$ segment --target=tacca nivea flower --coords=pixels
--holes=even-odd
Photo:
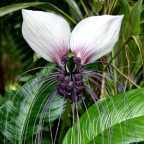
[[[38,11],[28,10],[22,10],[23,20],[22,29],[22,33],[24,38],[33,50],[41,56],[48,61],[58,64],[58,70],[56,78],[58,82],[57,89],[58,94],[59,94],[70,99],[74,102],[78,101],[80,97],[83,90],[85,89],[84,78],[87,72],[83,67],[84,64],[92,63],[101,57],[107,54],[111,51],[118,39],[121,25],[123,17],[123,15],[118,15],[114,16],[110,15],[94,16],[88,17],[80,21],[71,32],[70,26],[66,20],[62,17],[56,14],[49,12]],[[67,54],[71,51],[72,55],[70,56]]]

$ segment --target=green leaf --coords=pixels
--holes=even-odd
[[[129,4],[127,0],[119,0],[119,2],[121,5],[121,9],[123,14],[127,16],[128,14],[129,16]]]
[[[71,15],[73,15],[79,22],[80,18],[81,20],[83,16],[82,15],[81,11],[79,7],[75,1],[76,0],[65,0],[69,6],[70,8]]]
[[[139,141],[144,140],[144,135],[143,137],[144,129],[143,125],[144,117],[144,89],[135,89],[137,90],[132,90],[126,93],[125,93],[102,100],[98,102],[89,108],[87,112],[84,113],[80,119],[80,121],[75,124],[67,133],[63,141],[63,144],[73,144],[78,143],[80,144],[101,143],[108,138],[112,141],[114,139],[110,139],[114,137],[115,137],[114,142],[116,144],[123,142],[124,137],[128,144],[128,142],[135,142]],[[142,131],[140,129],[141,134],[140,135],[138,131],[141,126]],[[115,133],[110,132],[112,129]],[[120,133],[121,137],[117,138]],[[126,130],[126,132],[125,133],[122,131]],[[104,142],[107,144],[109,141]],[[134,131],[131,130],[134,129]]]
[[[63,114],[65,102],[64,98],[58,96],[54,96],[54,98],[53,96],[50,104],[49,102],[49,107],[46,107],[44,112],[42,112],[41,116],[43,117],[41,118],[48,122],[51,122],[57,119],[61,114],[62,112]]]
[[[34,80],[33,80],[29,83],[28,83],[20,90],[19,95],[23,97],[25,97],[24,98],[20,105],[20,111],[16,121],[19,122],[18,125],[19,128],[18,133],[18,140],[21,144],[27,135],[33,135],[33,131],[29,129],[35,129],[36,125],[36,121],[37,117],[40,113],[43,107],[49,98],[50,94],[51,96],[54,89],[54,85],[48,82],[43,82],[45,81],[40,79],[43,79],[39,77]],[[29,131],[31,131],[31,134],[29,134]]]
[[[143,0],[139,0],[134,6],[131,11],[130,18],[130,24],[132,28],[133,34],[139,34],[140,32],[140,28],[141,18],[142,6]]]
[[[22,9],[34,6],[43,5],[48,3],[44,2],[30,2],[28,3],[19,3],[6,6],[0,8],[0,17],[1,17],[8,14],[19,10]]]
[[[136,55],[133,56],[137,59],[135,59],[137,61],[134,65],[133,63],[133,71],[132,69],[133,74],[137,75],[137,78],[138,77],[137,73],[138,74],[141,68],[143,67],[144,63],[144,51],[143,46],[141,40],[139,36],[132,36],[133,39],[138,49],[138,51],[137,55]],[[136,54],[136,52],[134,53]],[[134,57],[133,59],[134,61]]]
[[[30,138],[32,139],[33,135],[37,134],[38,132],[42,130],[42,126],[39,121],[41,120],[51,122],[58,118],[63,113],[64,109],[65,100],[61,97],[55,95],[55,89],[56,89],[55,85],[55,81],[48,79],[48,74],[52,73],[52,72],[55,67],[51,67],[44,68],[44,71],[39,72],[37,77],[36,78],[31,80],[24,85],[17,94],[14,101],[16,102],[14,105],[18,110],[14,116],[15,117],[9,116],[11,113],[10,109],[9,112],[7,109],[7,114],[6,114],[10,119],[5,121],[5,127],[3,131],[1,130],[4,136],[12,143],[27,143],[27,139]],[[18,102],[18,98],[20,102],[19,104]],[[46,114],[45,116],[44,118],[44,114]]]
[[[102,9],[103,7],[103,3],[104,1],[97,0],[93,0],[92,3],[92,9],[93,13],[97,15]]]
[[[141,117],[140,117],[128,120],[129,121],[125,121],[120,124],[118,124],[111,128],[107,130],[105,130],[103,134],[101,134],[95,138],[97,144],[101,144],[103,142],[106,144],[119,144],[124,143],[122,144],[127,144],[131,143],[136,142],[144,141],[144,116],[143,116]]]

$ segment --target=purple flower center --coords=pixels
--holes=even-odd
[[[57,75],[58,86],[57,87],[58,94],[59,94],[67,98],[68,98],[74,102],[78,101],[80,97],[83,90],[84,90],[83,75],[82,77],[83,68],[81,64],[81,59],[77,57],[73,56],[74,57],[68,58],[67,56],[63,56],[65,57],[62,57],[62,62],[63,66],[59,68],[59,71]]]

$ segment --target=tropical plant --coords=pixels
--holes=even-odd
[[[144,74],[144,38],[143,34],[144,28],[144,9],[143,0],[92,0],[88,1],[82,0],[44,1],[18,1],[4,1],[0,2],[0,61],[0,95],[1,93],[0,102],[0,143],[20,144],[23,143],[29,144],[33,143],[52,144],[94,144],[119,144],[140,143],[144,143]],[[97,73],[96,78],[94,78],[95,83],[88,78],[86,81],[88,93],[84,92],[81,99],[76,101],[60,96],[57,92],[57,81],[53,79],[55,71],[58,69],[57,65],[46,61],[33,52],[22,36],[22,9],[29,9],[53,12],[63,16],[70,24],[72,29],[80,21],[88,16],[108,14],[111,15],[124,15],[119,39],[111,53],[103,57],[92,63],[84,65],[84,68]],[[73,67],[70,64],[68,68]]]

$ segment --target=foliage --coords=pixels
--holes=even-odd
[[[135,89],[137,90],[132,90],[126,93],[104,99],[98,102],[90,107],[87,112],[82,115],[80,121],[77,122],[68,132],[65,138],[63,143],[65,144],[70,143],[78,143],[82,144],[93,143],[112,143],[112,144],[124,142],[125,143],[138,142],[144,140],[144,129],[140,127],[143,125],[144,121],[144,110],[143,106],[144,100],[143,98],[144,94],[144,89]],[[132,131],[134,128],[134,134]]]
[[[108,143],[112,144],[140,142],[144,142],[144,126],[143,128],[144,111],[143,107],[144,103],[144,88],[143,90],[144,84],[143,80],[144,76],[144,12],[144,4],[143,0],[92,0],[88,1],[84,0],[58,0],[54,1],[50,0],[35,0],[31,1],[27,0],[0,1],[0,74],[1,74],[0,81],[0,94],[4,95],[0,97],[0,143],[56,143],[73,144],[80,143],[84,144],[89,143]],[[84,95],[83,100],[77,104],[77,110],[76,119],[74,114],[72,111],[73,104],[62,97],[58,96],[55,92],[56,90],[55,81],[50,81],[49,77],[55,70],[56,66],[46,62],[46,61],[36,55],[25,42],[21,33],[21,25],[22,21],[21,12],[23,8],[44,10],[45,11],[52,11],[64,16],[69,22],[72,28],[82,19],[88,16],[94,15],[111,14],[124,14],[124,20],[119,40],[115,47],[110,55],[97,61],[98,62],[85,66],[88,68],[100,72],[103,76],[100,86],[101,87],[99,95],[100,99],[96,104],[86,95]],[[5,95],[1,90],[1,89],[5,91]]]

